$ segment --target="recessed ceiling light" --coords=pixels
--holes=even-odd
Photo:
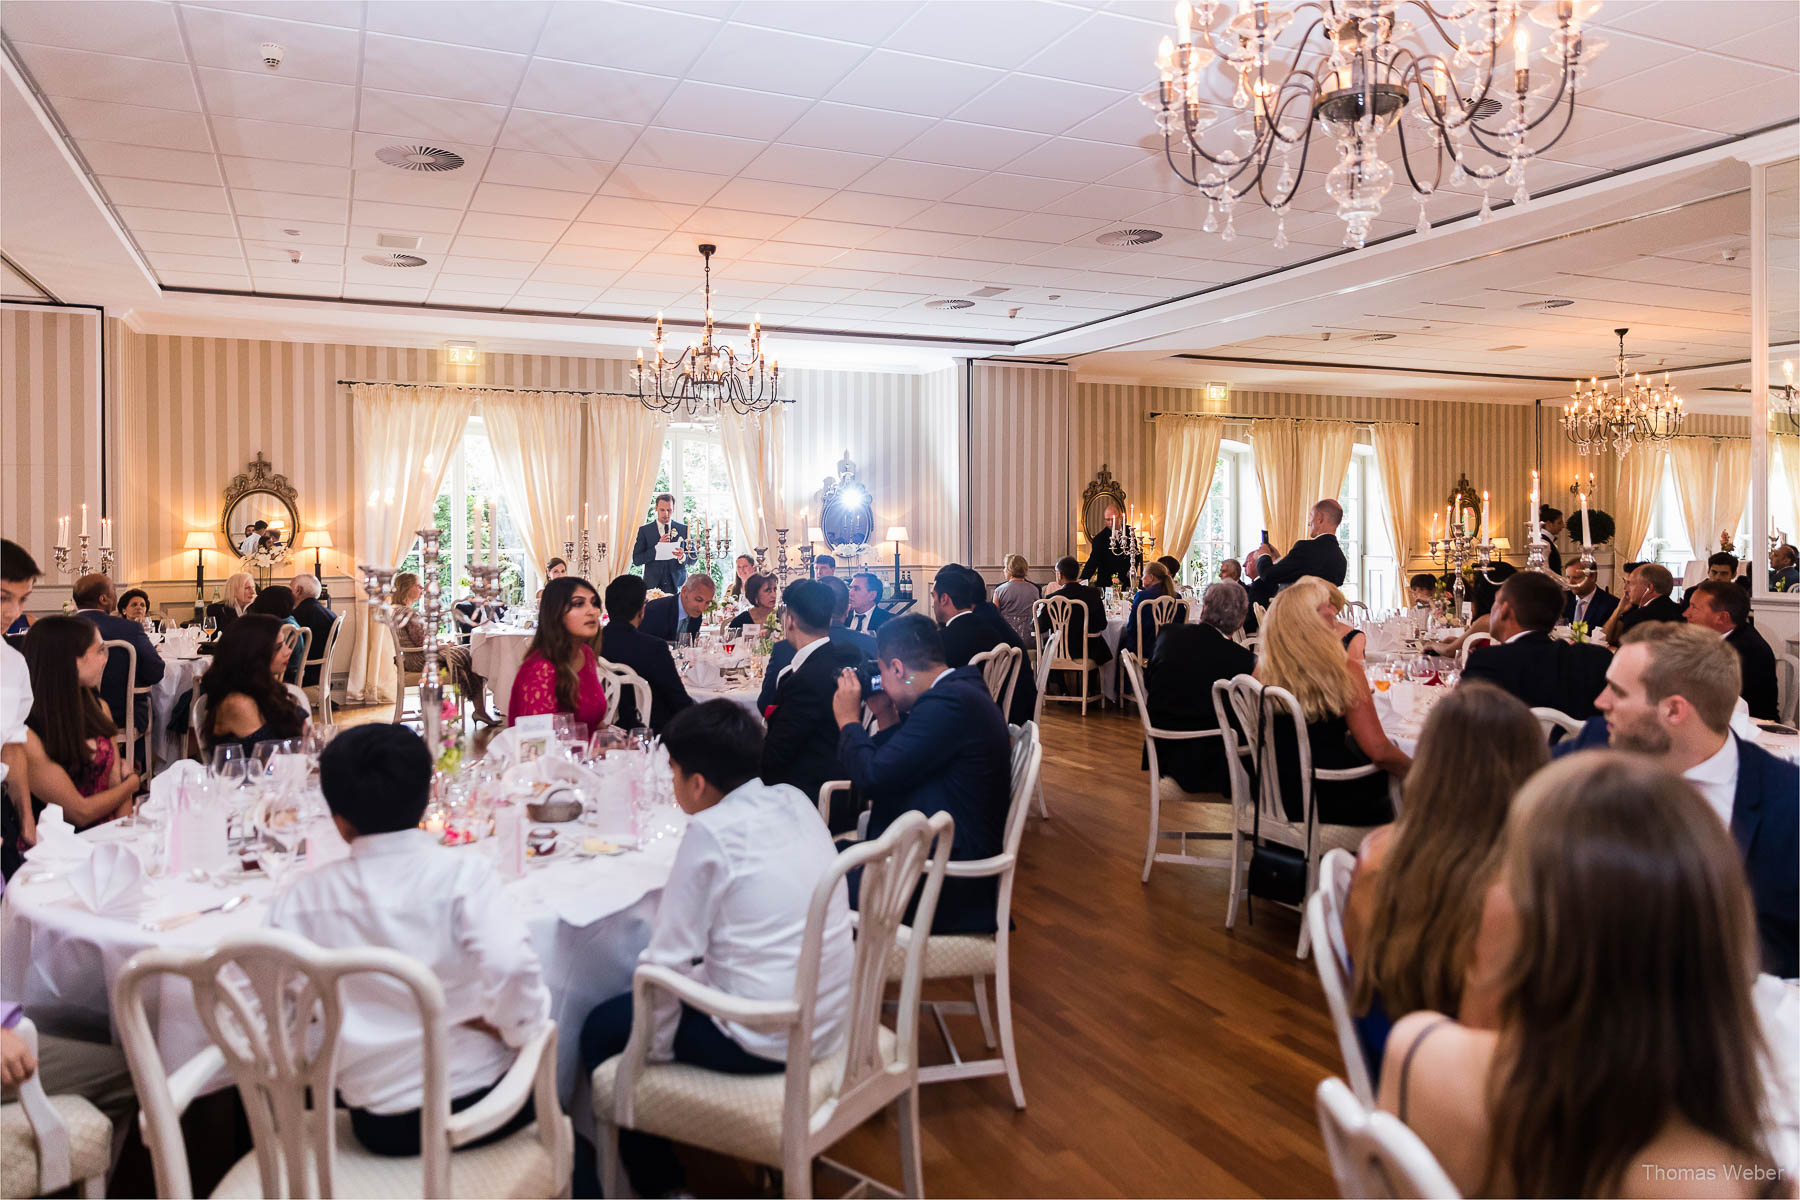
[[[971,297],[984,298],[991,298],[1003,294],[1011,288],[995,286],[985,286],[970,293]]]
[[[1556,310],[1571,306],[1574,302],[1569,299],[1547,299],[1522,303],[1517,306],[1521,310],[1544,311]]]
[[[1363,334],[1354,336],[1351,340],[1364,343],[1383,342],[1396,339],[1397,335],[1390,332],[1376,332]]]
[[[427,264],[427,259],[414,255],[396,253],[384,255],[371,254],[363,256],[363,261],[373,265],[392,268],[416,268]]]
[[[423,144],[395,144],[383,147],[376,152],[376,157],[383,163],[403,170],[423,172],[443,172],[458,169],[465,165],[464,157],[452,151]]]
[[[1114,247],[1128,247],[1145,245],[1159,240],[1165,235],[1160,231],[1147,228],[1123,228],[1098,235],[1095,240],[1099,244]]]
[[[936,310],[961,310],[974,307],[974,302],[966,299],[941,299],[927,302],[924,307]]]

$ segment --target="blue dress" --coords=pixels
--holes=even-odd
[[[1381,1069],[1385,1053],[1385,1047],[1393,1026],[1381,995],[1379,990],[1373,995],[1368,1013],[1352,1016],[1352,1023],[1367,1066],[1372,1086],[1379,1088]],[[1348,978],[1354,979],[1354,963],[1349,964]]]

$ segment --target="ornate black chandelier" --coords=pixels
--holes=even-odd
[[[717,251],[713,244],[699,244],[705,271],[705,321],[701,339],[672,360],[665,355],[663,317],[656,318],[653,361],[647,362],[641,349],[632,372],[637,397],[646,408],[667,413],[683,413],[692,417],[716,416],[725,406],[744,414],[768,410],[778,401],[778,362],[764,359],[761,343],[760,317],[751,322],[748,352],[742,359],[731,348],[715,339],[710,288],[710,257]]]

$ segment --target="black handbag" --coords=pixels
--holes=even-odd
[[[1307,858],[1302,851],[1284,844],[1260,842],[1260,833],[1262,749],[1263,724],[1266,719],[1266,707],[1259,710],[1257,737],[1259,750],[1256,767],[1251,773],[1252,794],[1255,799],[1252,838],[1252,852],[1248,874],[1248,893],[1252,901],[1259,898],[1294,907],[1300,906],[1305,899],[1308,869]],[[1249,917],[1253,923],[1253,904]]]

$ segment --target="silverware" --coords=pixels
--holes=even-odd
[[[142,927],[147,930],[157,932],[167,931],[184,925],[202,916],[214,913],[228,913],[242,906],[249,898],[247,894],[239,893],[217,904],[204,908],[174,915],[151,921],[142,922]]]

